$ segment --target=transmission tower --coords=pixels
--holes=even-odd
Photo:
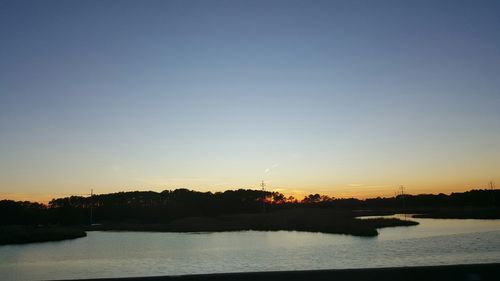
[[[405,188],[402,184],[400,187],[400,193],[402,201],[402,211],[404,215],[405,220],[407,217],[406,218],[405,202]]]
[[[265,187],[266,185],[262,179],[261,185],[260,185],[262,189],[262,211],[265,212],[265,197],[266,199],[265,192]]]
[[[491,180],[489,184],[490,185],[491,201],[492,205],[494,206],[496,202],[495,201],[495,191],[494,193],[495,189],[494,184]]]
[[[92,226],[93,222],[93,189],[91,189],[90,198],[90,226]]]

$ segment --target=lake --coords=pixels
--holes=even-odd
[[[0,275],[2,280],[28,280],[170,275],[206,273],[291,270],[383,267],[480,263],[500,262],[500,220],[412,219],[421,223],[417,226],[379,229],[379,236],[370,238],[345,235],[287,231],[268,232],[260,231],[225,232],[219,233],[160,233],[138,232],[88,232],[88,237],[72,240],[21,245],[0,246]]]

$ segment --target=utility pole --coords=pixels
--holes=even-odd
[[[401,185],[400,188],[400,193],[402,200],[402,209],[404,216],[405,220],[407,217],[406,218],[405,202],[405,189],[403,185]]]
[[[262,180],[261,184],[262,192],[262,210],[264,214],[265,210],[265,200],[266,196],[265,195],[265,186],[266,186],[263,180]]]
[[[495,196],[494,192],[495,188],[494,189],[494,184],[491,180],[490,182],[490,186],[491,200],[492,205],[495,205]]]
[[[92,226],[93,222],[93,189],[91,189],[90,198],[90,226]]]

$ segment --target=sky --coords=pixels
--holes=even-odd
[[[237,1],[0,1],[0,198],[40,201],[62,196],[109,192],[185,188],[202,191],[220,191],[239,188],[258,188],[263,179],[267,188],[296,196],[318,193],[339,197],[393,196],[399,186],[404,185],[408,193],[446,193],[486,187],[490,181],[500,183],[500,1]]]

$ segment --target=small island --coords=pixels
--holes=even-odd
[[[86,228],[86,230],[99,230],[104,231],[109,230],[132,231],[178,232],[211,232],[252,230],[257,231],[294,231],[317,232],[335,234],[343,234],[369,237],[378,235],[377,228],[400,226],[410,226],[417,225],[418,222],[407,220],[402,220],[395,218],[381,218],[359,219],[354,217],[350,214],[329,209],[306,208],[296,209],[280,210],[275,212],[251,214],[239,214],[214,217],[191,217],[178,219],[166,224],[142,224],[120,223],[96,225]]]
[[[38,242],[44,242],[57,241],[80,238],[87,236],[86,232],[82,229],[73,227],[49,226],[23,226],[19,225],[17,226],[0,226],[0,245],[17,244],[22,244]]]

